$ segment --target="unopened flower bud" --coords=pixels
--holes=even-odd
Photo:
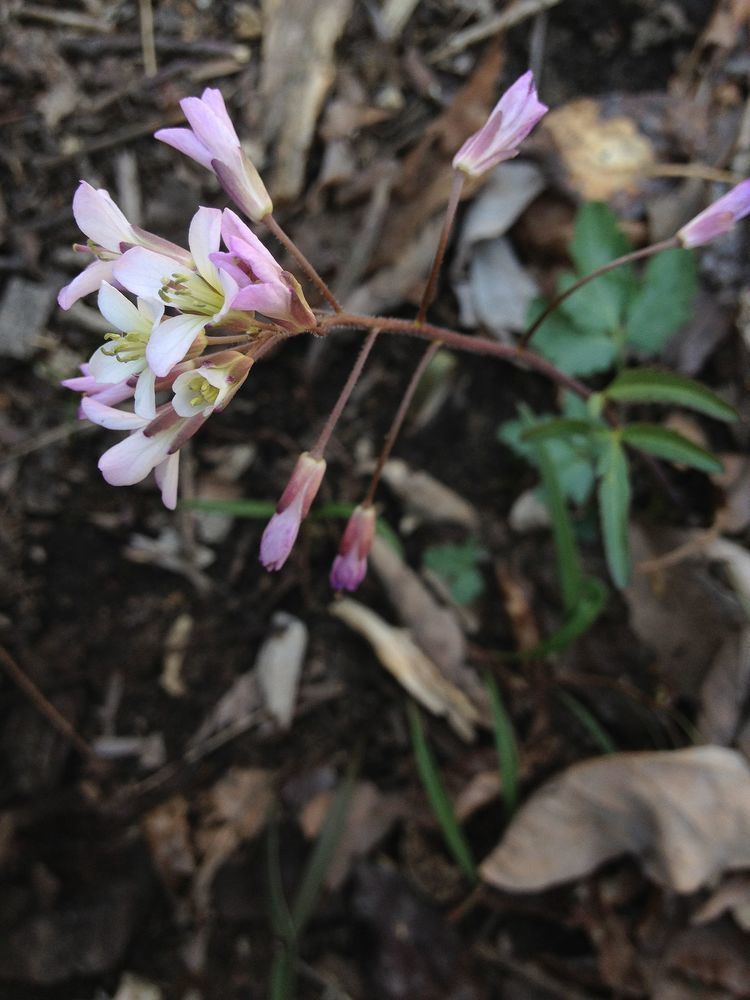
[[[750,214],[750,178],[740,183],[690,221],[678,231],[677,237],[683,247],[688,248],[704,245],[723,235],[731,230],[736,222]]]
[[[273,211],[272,201],[257,170],[242,149],[236,131],[227,111],[223,96],[218,89],[206,88],[200,98],[190,97],[183,99],[180,103],[190,128],[171,128],[158,130],[154,137],[177,149],[215,173],[227,194],[251,219],[258,222]]]
[[[479,176],[501,162],[515,157],[519,152],[518,147],[548,110],[538,99],[532,71],[527,71],[501,97],[485,124],[463,144],[453,160],[453,167],[471,176]]]
[[[333,563],[330,575],[330,582],[333,589],[353,591],[359,587],[367,572],[367,560],[374,538],[376,519],[374,507],[360,505],[355,508],[350,517],[340,544],[339,553]]]
[[[310,453],[305,452],[300,455],[294,470],[277,506],[276,512],[269,522],[263,534],[260,549],[260,560],[267,570],[277,570],[281,569],[289,555],[297,537],[302,520],[306,517],[319,488],[325,472],[326,464],[325,460],[313,457]]]

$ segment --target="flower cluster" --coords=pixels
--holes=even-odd
[[[80,297],[97,292],[99,309],[111,329],[77,376],[62,384],[82,395],[79,416],[99,425],[128,435],[101,455],[98,467],[111,485],[133,485],[154,471],[166,507],[176,507],[180,449],[213,413],[223,411],[246,379],[256,359],[278,340],[306,331],[325,333],[326,317],[316,319],[296,278],[284,270],[256,235],[233,210],[199,207],[191,222],[187,250],[130,223],[106,191],[82,181],[73,199],[73,214],[88,243],[75,248],[93,257],[83,271],[59,292],[59,305],[68,310]],[[159,130],[155,136],[213,172],[233,203],[252,221],[265,224],[285,245],[337,311],[341,307],[323,281],[274,219],[272,202],[257,171],[245,153],[219,91],[208,87],[200,98],[189,97],[180,102],[189,127]],[[465,142],[454,158],[454,195],[415,327],[423,320],[442,260],[464,175],[476,177],[518,154],[519,146],[548,110],[537,97],[533,75],[528,71],[503,94],[483,127]],[[261,561],[270,570],[283,567],[325,474],[324,447],[366,359],[362,353],[317,443],[300,457],[261,542]],[[354,508],[329,577],[334,589],[356,590],[364,577],[377,523],[371,501],[387,451],[383,452],[365,501]],[[715,239],[750,212],[750,180],[743,182],[686,225],[668,242],[693,248]],[[371,318],[371,337],[378,336],[375,328],[403,321]],[[393,441],[408,403],[406,396],[394,420]],[[447,331],[453,342],[472,339]]]
[[[104,427],[131,433],[102,455],[98,467],[111,485],[132,485],[155,471],[165,505],[176,506],[179,449],[213,413],[224,409],[248,376],[258,349],[273,339],[312,328],[316,321],[297,281],[281,267],[256,236],[232,211],[200,207],[189,225],[188,251],[131,225],[106,191],[97,190],[82,180],[74,198],[73,211],[79,227],[89,240],[85,249],[96,258],[59,295],[59,304],[66,310],[85,294],[98,290],[98,307],[112,329],[82,368],[82,376],[64,381],[66,387],[83,394],[80,416]],[[116,408],[118,404],[133,398],[133,411]]]

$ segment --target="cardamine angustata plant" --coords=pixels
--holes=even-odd
[[[574,282],[543,310],[515,346],[430,325],[426,318],[436,289],[466,176],[476,177],[514,156],[548,109],[538,99],[532,72],[527,72],[502,96],[483,127],[465,142],[453,159],[454,179],[433,264],[415,320],[346,314],[326,284],[274,218],[272,202],[260,176],[243,149],[220,92],[210,88],[181,102],[188,127],[159,130],[155,137],[211,170],[238,211],[199,206],[189,226],[187,250],[130,223],[107,192],[82,181],[73,198],[73,214],[88,243],[75,247],[92,258],[87,267],[59,293],[59,306],[68,310],[79,298],[96,293],[99,309],[111,330],[81,369],[82,374],[62,384],[81,395],[80,418],[126,435],[102,454],[98,468],[113,487],[137,484],[153,471],[165,506],[174,510],[178,498],[180,449],[212,416],[225,410],[264,354],[288,338],[308,334],[327,337],[342,329],[360,329],[366,336],[341,393],[317,440],[301,455],[262,538],[259,557],[269,571],[283,568],[326,473],[325,449],[378,336],[387,333],[416,336],[429,342],[404,394],[368,487],[346,526],[329,578],[334,589],[355,590],[364,578],[376,523],[374,500],[379,479],[424,369],[440,347],[476,353],[534,370],[584,401],[585,417],[551,420],[529,434],[538,442],[582,436],[598,443],[599,500],[605,549],[613,580],[623,586],[628,575],[625,534],[629,496],[626,447],[708,471],[718,464],[712,456],[673,431],[653,425],[624,423],[617,406],[634,402],[681,403],[720,419],[733,419],[733,410],[702,386],[668,373],[636,368],[624,370],[605,389],[595,392],[528,345],[544,319],[577,289],[603,272],[673,247],[700,247],[725,233],[750,212],[750,179],[739,184],[665,241],[624,255]],[[324,297],[328,310],[312,310],[299,280],[281,266],[241,216],[268,230],[297,262],[302,276]]]

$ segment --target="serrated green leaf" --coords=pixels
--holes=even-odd
[[[601,528],[608,567],[613,580],[620,589],[627,585],[630,574],[630,563],[628,533],[628,518],[630,502],[630,489],[627,460],[624,451],[617,436],[613,435],[601,458],[598,497]]]
[[[691,379],[670,372],[651,369],[630,369],[620,373],[604,392],[608,399],[624,403],[657,403],[682,406],[725,421],[735,421],[739,415],[733,408],[705,386]]]
[[[641,287],[629,304],[625,326],[628,345],[644,354],[658,354],[672,335],[689,320],[697,285],[695,255],[686,249],[672,249],[656,255],[648,262]]]
[[[627,239],[620,229],[617,218],[606,204],[595,202],[590,202],[582,205],[577,214],[570,252],[580,278],[628,252],[632,249]],[[623,319],[627,303],[634,291],[634,281],[632,269],[628,264],[595,279],[571,296],[567,304],[574,309],[576,301],[581,313],[585,314],[585,320],[594,320],[599,317],[599,329],[604,326],[609,330],[615,329]],[[588,296],[588,302],[578,296]]]
[[[617,353],[617,347],[612,337],[598,324],[598,332],[586,332],[580,329],[560,310],[548,317],[534,335],[533,345],[536,350],[568,375],[585,376],[608,370],[612,367]],[[533,306],[530,315],[530,321],[540,314],[544,304]]]
[[[596,336],[605,333],[609,336],[621,327],[627,295],[616,269],[585,283],[569,295],[560,305],[560,313],[580,332],[588,336]],[[558,293],[564,292],[583,275],[564,272],[558,280]]]
[[[576,504],[582,504],[589,498],[594,481],[594,468],[597,452],[593,442],[581,435],[565,440],[549,440],[547,447],[565,495]],[[538,469],[539,465],[535,446],[523,438],[524,432],[539,423],[553,418],[551,414],[534,415],[528,407],[523,406],[518,409],[522,415],[519,419],[507,422],[498,429],[498,439]],[[586,418],[587,412],[585,404],[569,393],[564,396],[563,411],[574,419]]]
[[[631,446],[672,462],[682,463],[708,473],[717,473],[722,471],[723,466],[717,458],[678,433],[670,429],[646,423],[632,423],[622,430],[622,440]]]

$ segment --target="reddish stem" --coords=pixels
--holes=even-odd
[[[367,359],[379,333],[378,329],[374,328],[369,333],[361,348],[355,363],[350,372],[346,382],[315,444],[310,451],[310,455],[317,459],[322,458],[325,448],[349,398],[361,374]]]
[[[416,319],[417,322],[423,322],[434,298],[447,247],[452,230],[465,178],[464,173],[454,170],[450,192],[440,237],[433,261],[431,271],[421,299]]]
[[[273,214],[269,213],[263,220],[264,223],[276,238],[296,260],[306,275],[337,313],[342,311],[342,307],[326,283],[309,260],[278,223]]]

